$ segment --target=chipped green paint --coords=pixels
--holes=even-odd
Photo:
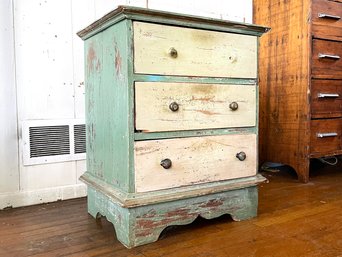
[[[179,76],[155,75],[149,75],[133,74],[134,79],[135,81],[148,82],[179,82],[200,83],[205,83],[212,84],[210,83],[221,84],[229,84],[250,85],[255,85],[256,83],[256,79],[231,78],[219,78],[211,77]]]
[[[106,216],[108,220],[114,224],[117,237],[128,248],[156,241],[161,231],[167,226],[191,223],[198,215],[207,218],[214,218],[227,213],[237,220],[247,219],[255,216],[257,212],[257,184],[265,180],[261,175],[244,178],[176,188],[144,193],[136,193],[134,182],[134,141],[145,140],[199,136],[252,133],[258,134],[258,127],[212,129],[202,130],[147,133],[134,130],[134,81],[181,82],[250,85],[257,85],[257,79],[194,77],[145,74],[134,74],[133,67],[133,21],[135,20],[187,27],[245,34],[259,36],[268,30],[267,28],[219,20],[149,10],[131,7],[121,7],[110,13],[77,34],[85,40],[86,129],[87,135],[87,171],[81,178],[88,186],[88,212],[96,218],[99,214]]]
[[[258,196],[258,190],[256,186],[253,186],[219,193],[201,196],[194,198],[183,199],[172,202],[166,202],[129,208],[124,208],[119,205],[109,197],[102,193],[94,190],[88,187],[88,211],[95,219],[101,215],[106,217],[114,226],[116,234],[118,240],[128,248],[139,246],[157,241],[160,234],[167,226],[176,225],[183,225],[191,223],[199,216],[208,219],[215,218],[225,214],[230,214],[234,221],[239,221],[249,219],[257,216]]]
[[[145,140],[154,139],[173,138],[194,137],[203,136],[218,135],[239,134],[248,134],[255,133],[257,132],[256,127],[242,127],[240,128],[233,128],[215,129],[193,130],[185,131],[181,131],[159,132],[147,133],[141,132],[137,132],[134,136],[135,140]]]
[[[130,101],[132,98],[130,90],[127,86],[128,82],[128,66],[127,57],[130,53],[127,28],[129,21],[124,20],[100,33],[95,35],[85,42],[86,74],[85,80],[86,90],[86,117],[87,139],[87,171],[100,178],[110,184],[123,190],[129,191],[133,190],[130,184],[132,172],[126,172],[131,170],[130,161],[132,154],[132,126],[133,120]]]

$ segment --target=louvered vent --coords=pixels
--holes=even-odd
[[[74,152],[75,154],[84,153],[86,152],[86,135],[85,124],[81,124],[77,125],[74,125]]]
[[[62,125],[60,126],[38,126],[29,128],[30,152],[30,158],[61,155],[70,154],[70,146],[69,125]]]

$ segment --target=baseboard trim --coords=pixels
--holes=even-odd
[[[28,191],[22,191],[12,192],[0,193],[0,210],[7,208],[12,208],[39,204],[58,201],[59,200],[64,200],[76,198],[83,197],[87,195],[87,190],[86,185],[82,184],[73,185],[58,187],[44,189],[40,189]]]

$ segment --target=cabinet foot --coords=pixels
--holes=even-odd
[[[167,227],[173,225],[183,225],[191,223],[199,216],[208,219],[216,218],[224,214],[230,214],[235,221],[245,220],[256,216],[257,212],[258,198],[257,186],[253,186],[244,188],[196,197],[167,202],[129,208],[123,208],[114,200],[105,195],[100,192],[88,187],[88,211],[93,217],[97,217],[99,213],[107,218],[114,226],[116,233],[117,239],[128,248],[139,246],[157,241],[161,232]]]

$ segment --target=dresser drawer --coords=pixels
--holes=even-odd
[[[338,2],[330,0],[312,0],[312,32],[314,37],[330,39],[337,40],[342,40],[342,2]]]
[[[318,155],[330,155],[328,154],[334,155],[338,151],[342,151],[342,139],[341,135],[342,131],[342,119],[331,119],[327,120],[315,120],[311,121],[311,156]]]
[[[256,126],[256,86],[252,85],[201,84],[189,83],[170,83],[148,82],[135,82],[135,98],[136,130],[142,130],[147,132],[188,130],[218,128],[239,127]]]
[[[313,40],[312,73],[312,77],[317,78],[342,79],[342,42],[336,42],[324,40]]]
[[[321,118],[342,117],[342,80],[313,80],[311,86],[311,118]]]
[[[135,187],[137,192],[143,192],[196,184],[223,180],[251,176],[256,174],[257,161],[256,158],[256,134],[248,134],[246,135],[235,135],[213,136],[184,138],[144,141],[139,141],[135,142]],[[235,156],[240,153],[241,161]],[[243,156],[242,152],[246,154],[243,161]],[[167,158],[171,162],[165,161]],[[164,167],[160,165],[163,162]]]
[[[211,31],[170,26],[138,22],[134,22],[134,69],[135,73],[148,74],[173,75],[196,76],[223,77],[248,78],[256,78],[257,74],[257,37],[253,36]]]

